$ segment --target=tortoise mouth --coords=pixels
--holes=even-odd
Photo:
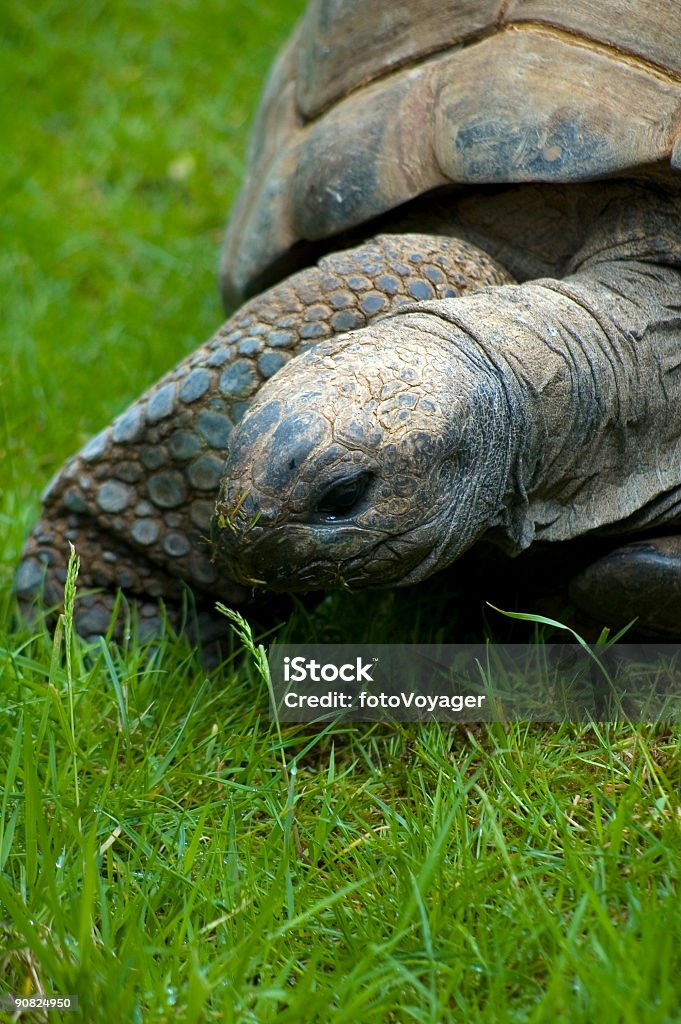
[[[394,535],[352,524],[297,524],[293,523],[263,529],[253,528],[247,541],[227,529],[213,528],[213,537],[217,558],[234,580],[248,586],[284,592],[305,592],[314,590],[357,589],[387,585],[398,585],[418,579],[421,565],[430,561],[435,545],[432,541],[432,531],[420,529]]]

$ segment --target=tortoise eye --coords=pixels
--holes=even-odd
[[[315,512],[319,513],[327,520],[333,520],[347,516],[352,512],[364,496],[373,477],[373,473],[366,471],[353,476],[342,478],[336,482],[322,494],[315,507]]]

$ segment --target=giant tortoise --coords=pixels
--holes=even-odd
[[[99,591],[81,599],[77,625],[86,636],[105,629],[118,588],[139,604],[143,624],[155,627],[159,597],[173,613],[187,584],[202,602],[239,602],[260,588],[285,591],[410,584],[444,568],[481,540],[515,555],[538,543],[555,544],[586,535],[602,538],[604,555],[578,573],[571,590],[578,603],[612,623],[639,616],[644,628],[681,635],[681,200],[681,2],[620,0],[374,0],[313,0],[270,76],[253,133],[246,180],[228,229],[221,271],[226,302],[249,299],[202,347],[184,360],[67,462],[44,493],[42,517],[28,539],[15,587],[21,600],[59,601],[71,541],[82,557],[81,584]]]

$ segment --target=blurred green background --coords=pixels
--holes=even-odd
[[[6,596],[25,532],[37,513],[40,491],[61,462],[183,355],[203,341],[223,318],[216,282],[217,258],[226,217],[241,180],[248,130],[267,69],[303,7],[303,1],[179,0],[157,5],[134,0],[28,3],[9,1],[0,5],[0,216],[2,220],[0,260],[0,587]]]

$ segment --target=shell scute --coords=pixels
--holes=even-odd
[[[297,103],[303,116],[309,120],[355,89],[404,65],[435,52],[447,49],[493,26],[502,6],[500,0],[392,0],[343,0],[319,0],[309,5],[303,19],[297,78]]]
[[[594,179],[667,158],[671,153],[681,106],[681,83],[648,73],[646,69],[606,50],[588,47],[579,42],[535,26],[502,32],[458,54],[455,69],[440,76],[441,84],[434,110],[434,145],[439,165],[450,181],[472,183],[536,181],[576,181]]]

